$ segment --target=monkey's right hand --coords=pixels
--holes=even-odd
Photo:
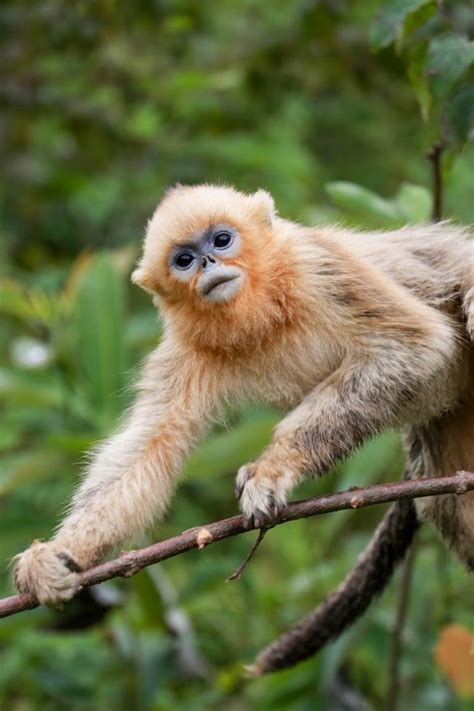
[[[58,546],[53,542],[42,542],[36,539],[28,549],[14,558],[15,564],[14,578],[15,584],[19,592],[29,594],[40,603],[60,609],[65,601],[70,600],[80,588],[78,573],[80,569],[70,554]]]

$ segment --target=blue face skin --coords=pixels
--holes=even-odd
[[[244,279],[243,271],[235,266],[226,264],[226,259],[237,256],[241,248],[241,239],[239,233],[234,227],[224,224],[213,225],[207,230],[187,243],[175,247],[170,254],[169,267],[172,274],[181,281],[188,281],[198,273],[197,290],[202,299],[209,302],[218,303],[226,302],[235,296],[240,289]]]

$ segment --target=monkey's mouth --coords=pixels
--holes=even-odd
[[[240,270],[233,268],[227,268],[225,269],[216,269],[214,273],[202,275],[198,289],[201,297],[204,301],[215,303],[224,303],[234,297],[240,289],[242,281],[243,275]]]
[[[238,275],[227,274],[229,275],[218,275],[207,284],[203,292],[204,297],[209,295],[223,285],[239,278]]]

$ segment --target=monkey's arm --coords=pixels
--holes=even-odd
[[[195,442],[206,430],[215,404],[214,393],[215,381],[208,383],[198,364],[193,364],[193,369],[182,367],[176,355],[164,343],[150,357],[145,368],[139,395],[122,430],[101,445],[93,456],[83,481],[73,498],[69,512],[50,541],[45,543],[37,541],[16,559],[15,581],[19,591],[32,593],[41,603],[54,604],[72,597],[77,587],[77,572],[92,565],[125,539],[144,530],[165,511],[184,460]]]
[[[442,318],[429,309],[427,315],[431,320],[417,326],[415,320],[398,334],[391,329],[379,333],[374,329],[365,341],[354,345],[339,368],[309,393],[299,406],[280,423],[276,430],[273,441],[257,461],[241,468],[237,476],[236,489],[243,513],[249,518],[253,517],[257,525],[262,524],[285,504],[288,492],[308,473],[321,475],[329,470],[341,459],[349,455],[365,440],[391,426],[396,426],[428,414],[430,407],[443,407],[443,386],[453,358],[455,338]]]

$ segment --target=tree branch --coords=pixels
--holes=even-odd
[[[442,155],[445,147],[443,142],[438,142],[431,147],[427,154],[427,158],[431,162],[432,176],[432,220],[436,222],[442,220],[443,206],[443,192],[442,169]]]
[[[399,707],[399,700],[401,688],[400,668],[403,646],[403,635],[407,614],[412,583],[416,546],[413,544],[404,562],[401,573],[396,610],[391,636],[388,672],[388,678],[389,682],[385,707],[385,711],[396,711]]]
[[[345,491],[290,503],[272,525],[279,525],[285,522],[345,509],[355,509],[377,504],[428,496],[446,494],[462,494],[474,489],[474,473],[459,472],[453,476],[383,484],[362,488],[352,488]],[[80,574],[79,579],[81,588],[88,587],[116,577],[131,577],[143,568],[180,554],[195,548],[201,549],[214,542],[249,531],[241,515],[187,530],[181,534],[142,549],[125,552],[118,558],[98,565]],[[0,617],[6,617],[38,606],[38,602],[25,594],[9,596],[0,601]]]
[[[287,631],[259,652],[253,664],[247,668],[250,674],[258,675],[277,671],[291,667],[315,654],[329,642],[335,639],[364,613],[376,597],[383,592],[397,565],[404,557],[419,527],[413,499],[397,500],[383,517],[366,547],[358,557],[356,563],[343,580],[326,598]]]

